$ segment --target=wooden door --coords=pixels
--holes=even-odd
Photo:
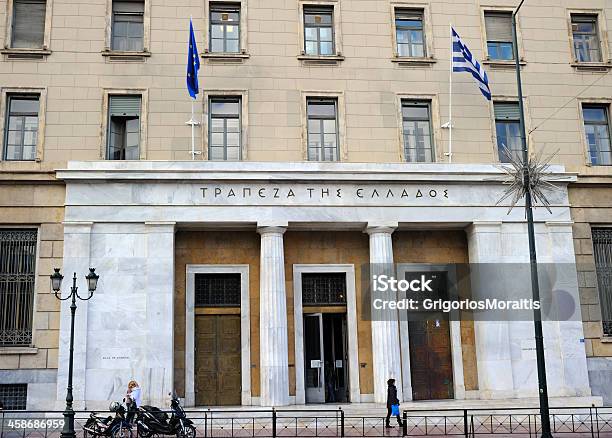
[[[410,362],[413,398],[415,400],[448,399],[453,398],[453,385],[452,362],[449,326],[448,320],[427,320],[425,321],[409,321]]]
[[[241,356],[240,315],[197,315],[195,326],[195,367],[196,405],[201,406],[234,405],[241,405]]]

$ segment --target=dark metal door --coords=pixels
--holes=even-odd
[[[427,320],[423,321],[409,321],[410,360],[413,400],[449,399],[453,397],[453,385],[452,362],[449,326],[448,320]]]
[[[240,315],[198,315],[196,319],[195,329],[196,345],[196,373],[195,377],[196,391],[196,404],[202,406],[231,405],[241,405],[241,358]]]

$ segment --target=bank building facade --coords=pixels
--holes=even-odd
[[[92,266],[101,277],[92,300],[78,303],[75,330],[74,395],[76,408],[97,409],[123,397],[128,380],[140,382],[146,404],[167,405],[167,394],[175,390],[187,406],[325,404],[333,387],[333,403],[385,403],[387,378],[395,378],[401,401],[442,400],[520,400],[538,397],[533,321],[475,321],[471,318],[409,320],[399,309],[391,319],[371,319],[366,290],[370,283],[365,266],[394,264],[399,278],[414,272],[438,272],[452,284],[454,266],[473,264],[520,264],[529,262],[526,222],[521,204],[509,212],[500,165],[520,149],[514,63],[507,51],[511,2],[490,0],[457,6],[437,1],[284,1],[269,5],[248,1],[191,1],[189,10],[162,0],[96,0],[87,8],[56,0],[34,2],[37,14],[27,14],[37,35],[23,31],[25,1],[0,0],[5,49],[0,50],[2,157],[0,169],[0,398],[8,408],[61,409],[67,381],[70,309],[50,291],[49,276],[57,266],[65,276],[62,293],[67,294],[75,272],[80,290],[86,289],[84,276]],[[599,405],[612,399],[611,287],[612,209],[609,105],[612,99],[608,26],[612,11],[604,0],[568,1],[545,12],[527,3],[518,18],[530,154],[559,150],[549,170],[555,178],[550,209],[534,210],[538,261],[567,267],[557,285],[576,305],[571,316],[543,323],[549,396],[562,405]],[[452,152],[448,140],[448,23],[451,18],[489,74],[494,99],[485,101],[469,75],[454,76]],[[200,94],[196,102],[196,154],[191,154],[190,104],[183,81],[190,13],[201,49]],[[513,280],[502,276],[491,288],[511,288]]]

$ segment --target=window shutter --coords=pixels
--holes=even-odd
[[[44,39],[45,18],[46,8],[46,2],[38,0],[15,0],[13,5],[14,9],[12,28],[12,37],[11,46],[14,48],[42,48]]]
[[[131,96],[128,95],[124,96],[109,96],[109,116],[140,116],[141,106],[141,96]]]
[[[497,41],[510,42],[513,40],[512,33],[511,14],[505,13],[493,13],[485,13],[485,18],[486,36],[488,41]]]
[[[519,107],[518,103],[494,103],[494,109],[495,119],[510,120],[518,120],[520,117]]]
[[[113,1],[113,12],[118,13],[140,14],[144,14],[144,1]]]

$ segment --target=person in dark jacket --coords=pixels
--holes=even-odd
[[[399,405],[399,400],[397,396],[397,389],[395,385],[395,379],[389,379],[387,382],[388,386],[386,406],[387,406],[387,411],[386,422],[385,427],[389,428],[393,426],[390,425],[390,418],[392,414],[392,405],[396,404]],[[402,422],[399,413],[396,417],[400,427],[402,426]]]

